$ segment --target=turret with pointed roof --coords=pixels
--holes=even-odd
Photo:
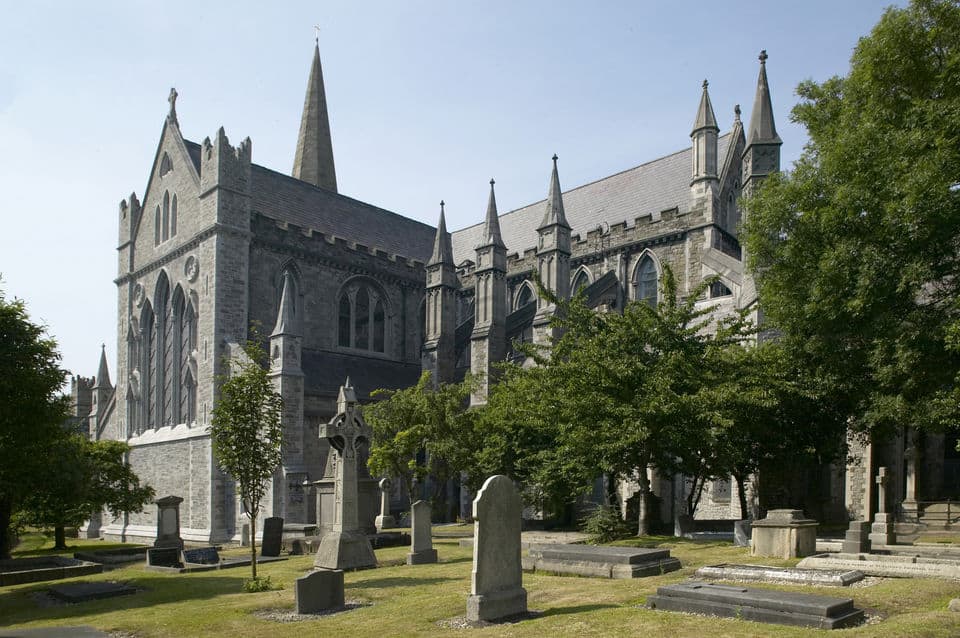
[[[292,175],[296,178],[310,183],[324,189],[336,192],[337,186],[329,121],[318,42],[316,42],[304,104]]]
[[[553,164],[543,220],[538,228],[538,241],[537,256],[538,272],[542,285],[559,299],[566,300],[570,295],[570,276],[571,230],[565,215],[557,165],[558,157],[555,153],[552,158]],[[556,335],[550,324],[550,320],[557,307],[542,297],[538,302],[538,307],[533,326],[534,342],[550,345]]]
[[[760,68],[754,102],[750,120],[747,130],[747,140],[743,158],[743,179],[744,189],[747,194],[768,175],[780,171],[780,148],[782,141],[776,131],[775,123],[766,70],[767,53],[764,49],[759,56]]]
[[[471,337],[471,370],[478,383],[471,400],[473,405],[485,403],[495,364],[503,360],[506,354],[506,248],[501,235],[494,188],[495,181],[491,179],[487,211],[480,244],[476,247],[475,286],[475,315],[474,328]]]
[[[702,93],[691,135],[693,152],[692,157],[692,183],[702,180],[716,180],[718,176],[718,157],[717,146],[719,130],[708,91],[708,81],[704,80],[702,86]]]
[[[433,386],[454,381],[455,365],[456,291],[459,286],[452,251],[450,235],[446,230],[444,202],[440,201],[441,211],[432,256],[426,267],[425,330],[422,363],[423,370],[431,371]]]

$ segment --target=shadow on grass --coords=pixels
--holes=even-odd
[[[150,546],[118,543],[92,545],[88,544],[78,544],[74,545],[68,544],[66,549],[59,550],[51,548],[43,548],[18,551],[13,552],[13,558],[22,558],[52,555],[65,555],[72,558],[75,552],[92,553],[111,550],[124,549],[130,549],[131,551],[144,548]]]
[[[470,555],[466,557],[454,558],[447,559],[443,559],[439,562],[442,564],[453,564],[471,562],[472,564],[473,559]]]
[[[345,588],[377,588],[400,587],[406,587],[437,584],[450,581],[458,581],[463,579],[458,578],[444,577],[418,577],[396,576],[398,577],[372,578],[345,584]]]
[[[601,610],[615,608],[619,607],[619,605],[611,604],[589,604],[575,606],[551,608],[543,611],[542,616],[547,617],[556,615],[560,615],[580,613],[584,613]]]
[[[191,600],[201,600],[242,592],[242,586],[247,574],[235,577],[186,575],[176,577],[166,576],[157,577],[152,575],[125,579],[119,581],[138,589],[136,594],[72,604],[61,604],[46,593],[51,587],[59,584],[100,581],[104,579],[49,581],[11,591],[0,590],[0,624],[7,625],[38,620],[66,619],[79,616],[148,607]]]

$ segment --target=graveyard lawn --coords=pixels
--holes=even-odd
[[[443,621],[465,616],[466,599],[470,591],[471,549],[460,548],[456,539],[433,538],[441,563],[411,566],[403,565],[409,547],[387,548],[375,551],[381,568],[345,573],[346,601],[361,605],[347,612],[285,623],[261,617],[258,612],[273,610],[293,612],[295,579],[312,569],[313,556],[292,556],[284,561],[262,565],[262,572],[285,589],[254,594],[241,593],[247,570],[235,569],[189,574],[164,574],[145,571],[140,563],[96,575],[56,582],[93,581],[118,581],[139,589],[134,595],[70,605],[51,604],[43,594],[49,584],[40,583],[0,588],[0,625],[8,629],[47,626],[86,625],[139,638],[158,636],[301,636],[307,634],[366,636],[454,636],[463,634]],[[643,605],[658,587],[684,581],[700,566],[722,563],[758,563],[792,567],[798,561],[751,558],[748,551],[722,542],[694,542],[665,537],[647,537],[617,544],[668,548],[684,565],[680,571],[634,580],[612,580],[524,573],[529,609],[539,615],[515,624],[502,624],[467,630],[471,636],[558,636],[669,635],[673,638],[711,636],[747,637],[823,635],[822,631],[644,609]],[[769,588],[853,598],[857,607],[882,618],[879,622],[841,631],[843,636],[960,636],[960,615],[947,611],[947,602],[958,594],[958,583],[928,579],[889,579],[864,588],[822,588],[782,585]],[[70,542],[87,548],[94,542]]]

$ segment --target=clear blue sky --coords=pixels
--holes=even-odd
[[[198,142],[222,125],[234,144],[250,135],[255,163],[288,173],[291,168],[316,24],[321,25],[320,42],[340,192],[434,225],[440,198],[445,199],[451,230],[482,220],[490,176],[496,178],[499,209],[503,212],[545,197],[553,152],[560,154],[560,180],[565,190],[688,146],[702,79],[707,78],[721,130],[729,130],[736,102],[748,118],[756,84],[758,51],[767,48],[769,76],[785,167],[801,153],[804,131],[788,122],[797,83],[846,73],[853,46],[876,23],[888,1],[860,0],[785,2],[516,2],[505,0],[478,2],[183,2],[179,1],[49,2],[4,2],[0,36],[0,267],[6,296],[24,298],[34,319],[44,322],[60,343],[64,366],[78,374],[95,374],[100,342],[106,342],[111,373],[115,375],[117,203],[132,191],[142,195],[168,105],[169,87],[179,90],[178,115],[183,135]]]

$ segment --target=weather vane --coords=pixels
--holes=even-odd
[[[318,25],[314,25],[315,33],[315,40],[318,45],[319,40],[320,26]]]

